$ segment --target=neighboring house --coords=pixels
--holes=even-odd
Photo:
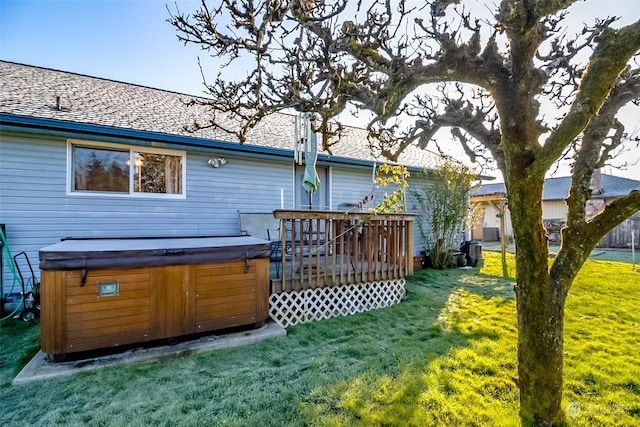
[[[184,129],[196,120],[204,124],[211,112],[204,106],[186,106],[191,96],[93,77],[4,61],[0,61],[0,224],[5,224],[7,240],[13,254],[25,250],[37,270],[38,250],[67,237],[234,235],[240,234],[238,212],[269,212],[282,207],[289,209],[335,209],[356,204],[373,189],[372,169],[383,161],[370,155],[365,129],[347,128],[331,154],[321,151],[316,162],[321,184],[311,203],[301,184],[304,166],[293,164],[294,115],[276,114],[264,119],[249,135],[246,143],[241,144],[229,134],[205,128],[192,133]],[[411,147],[398,160],[413,172],[435,167],[438,155]],[[12,280],[9,269],[5,267],[3,284],[7,292]],[[415,252],[419,253],[421,246],[416,237]]]
[[[506,201],[506,191],[503,183],[484,184],[473,191],[471,198],[471,203],[480,203],[484,209],[484,217],[472,231],[472,238],[480,240],[500,240],[500,211],[502,206]],[[547,178],[544,185],[542,205],[543,211],[543,219],[549,235],[550,243],[560,243],[560,231],[566,222],[567,208],[565,200],[568,196],[572,177]],[[640,181],[604,174],[599,170],[595,170],[591,183],[592,197],[587,203],[586,210],[587,217],[592,217],[615,199],[628,194],[633,190],[640,190]],[[631,231],[636,229],[636,236],[640,229],[640,211],[621,224],[605,236],[598,245],[600,247],[627,248],[631,246]],[[507,206],[504,212],[505,220],[505,237],[513,234],[510,214]],[[636,239],[636,248],[639,243]]]

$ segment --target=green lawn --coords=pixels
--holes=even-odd
[[[9,383],[37,348],[37,323],[3,322],[0,326],[0,425],[125,425],[320,426],[379,425],[518,426],[515,350],[516,324],[513,283],[500,277],[502,271],[498,253],[485,252],[485,269],[437,271],[425,270],[408,280],[408,299],[400,305],[367,313],[291,327],[287,336],[240,348],[229,349],[168,361],[113,368],[15,387]],[[631,264],[589,260],[574,285],[567,306],[565,341],[565,403],[570,414],[569,426],[640,426],[640,370],[637,363],[640,344],[640,273],[631,272]]]

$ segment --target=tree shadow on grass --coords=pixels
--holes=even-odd
[[[374,358],[364,371],[353,377],[314,389],[302,406],[306,418],[311,425],[518,425],[518,391],[514,379],[516,375],[516,323],[512,281],[460,270],[432,272],[427,270],[419,273],[407,282],[409,297],[403,304],[384,310],[385,315],[376,319],[380,332],[380,360],[395,355],[393,364],[378,364]],[[388,326],[389,319],[404,317],[403,329]]]
[[[500,425],[497,421],[517,413],[517,393],[511,376],[515,376],[515,339],[510,343],[506,337],[514,334],[513,304],[509,297],[511,282],[489,277],[475,277],[477,270],[450,270],[446,271],[423,271],[407,281],[408,299],[401,304],[385,309],[291,327],[287,336],[240,348],[223,350],[161,363],[112,368],[18,388],[7,385],[0,418],[18,424],[81,424],[89,422],[111,424],[134,418],[141,424],[254,425]],[[16,336],[29,337],[27,331],[16,331]],[[22,348],[16,340],[14,350]],[[29,329],[37,339],[37,331]]]

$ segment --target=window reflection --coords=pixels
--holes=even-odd
[[[134,192],[150,193],[179,194],[182,192],[182,166],[181,157],[163,154],[142,152],[134,152],[133,156],[135,168],[134,173]]]
[[[81,191],[122,192],[128,193],[129,189],[129,168],[127,165],[129,158],[129,151],[123,151],[104,149],[99,149],[84,147],[73,147],[74,190]]]

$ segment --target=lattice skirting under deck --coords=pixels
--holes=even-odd
[[[295,291],[290,291],[271,295],[269,299],[269,315],[275,322],[283,327],[316,320],[327,319],[333,317],[349,315],[393,305],[399,303],[406,294],[405,285],[405,279],[390,280],[335,287],[327,287]]]

